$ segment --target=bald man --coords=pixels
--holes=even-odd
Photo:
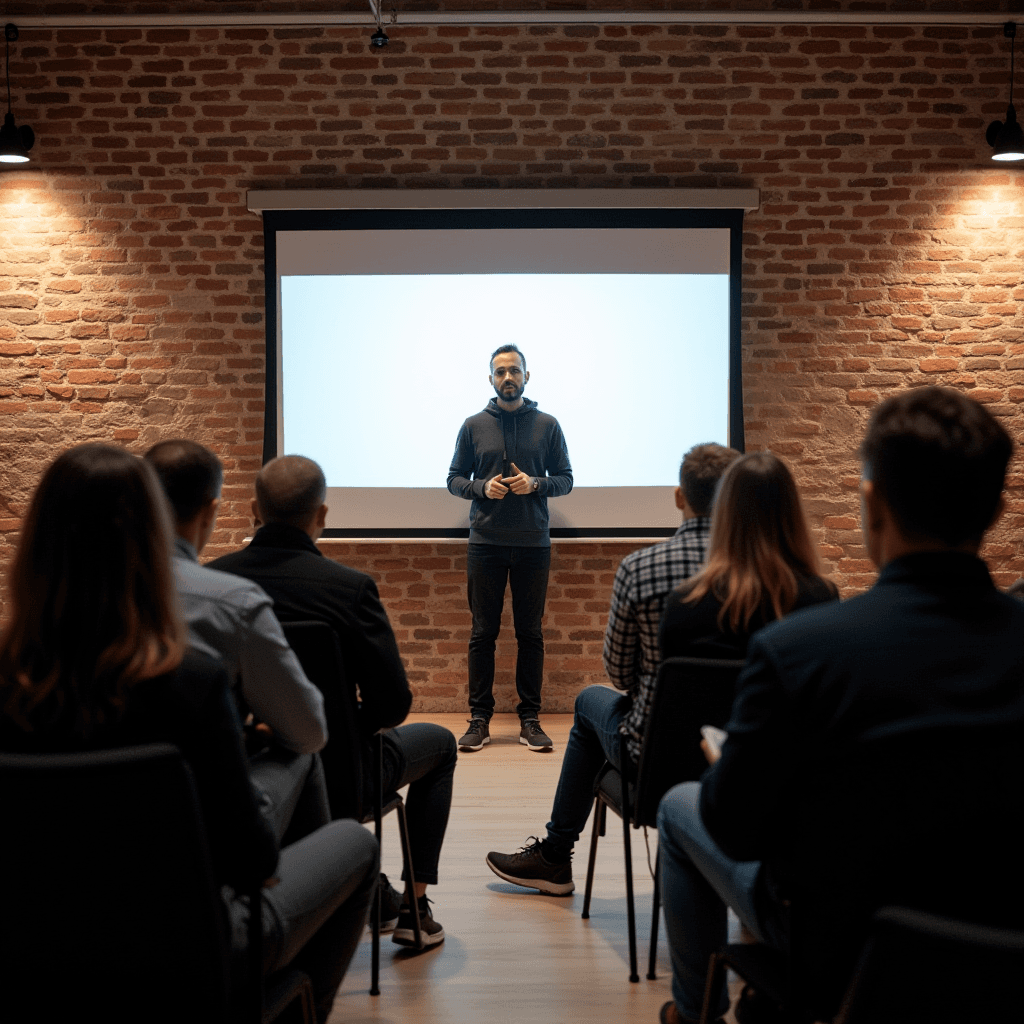
[[[407,814],[421,925],[428,946],[444,941],[443,927],[432,917],[425,893],[427,884],[437,884],[438,861],[448,819],[457,750],[453,734],[443,727],[423,722],[393,729],[406,718],[412,699],[397,643],[372,577],[324,557],[315,544],[326,523],[326,480],[318,464],[302,456],[282,456],[267,463],[256,478],[253,511],[259,527],[249,547],[211,562],[210,567],[242,576],[259,584],[272,599],[276,616],[283,622],[317,620],[330,624],[339,636],[347,679],[359,687],[361,728],[365,739],[363,754],[367,780],[371,779],[370,736],[383,730],[384,792],[390,792],[408,784]],[[412,917],[408,907],[401,906],[392,941],[404,945],[413,944]]]

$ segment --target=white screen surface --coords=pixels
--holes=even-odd
[[[362,529],[446,529],[467,527],[470,502],[449,495],[445,484],[458,430],[465,418],[479,411],[494,394],[487,380],[489,353],[511,341],[525,352],[530,378],[524,393],[559,420],[567,441],[576,486],[570,495],[549,501],[552,528],[663,528],[679,525],[672,494],[681,454],[695,442],[727,441],[729,408],[729,230],[704,228],[659,230],[289,231],[278,232],[279,324],[278,452],[306,454],[322,464],[329,484],[330,527]]]

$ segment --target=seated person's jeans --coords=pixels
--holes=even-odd
[[[574,721],[566,747],[560,775],[553,803],[551,820],[547,825],[547,840],[554,847],[568,852],[579,838],[588,818],[594,801],[593,788],[598,772],[607,759],[621,772],[619,725],[632,706],[631,700],[627,695],[605,686],[595,685],[586,688],[576,697]],[[633,773],[632,761],[626,766],[628,775]]]
[[[784,949],[784,931],[778,910],[759,885],[760,861],[739,862],[725,856],[703,826],[699,811],[700,783],[690,782],[675,786],[666,793],[659,806],[658,819],[661,894],[672,968],[672,995],[680,1015],[696,1020],[700,1016],[710,955],[727,942],[727,908],[731,907],[758,940]],[[729,1004],[724,977],[712,1008],[715,1014],[725,1014]]]
[[[250,765],[262,812],[273,825],[282,847],[275,875],[278,883],[262,891],[263,965],[266,975],[291,964],[307,973],[312,981],[318,1020],[323,1024],[365,927],[379,875],[379,850],[374,835],[353,820],[331,821],[319,755],[294,753],[278,750]],[[248,903],[225,887],[232,934],[234,990],[237,996],[249,984],[246,959]]]

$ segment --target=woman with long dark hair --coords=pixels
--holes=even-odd
[[[324,1021],[363,930],[378,874],[376,840],[354,821],[332,821],[279,852],[274,832],[259,810],[247,770],[238,717],[221,663],[185,646],[185,631],[178,612],[170,564],[172,530],[163,492],[151,466],[123,449],[90,443],[66,451],[47,468],[31,502],[9,580],[9,618],[0,640],[0,750],[26,753],[102,749],[165,741],[179,747],[195,778],[217,883],[228,888],[226,926],[244,944],[246,907],[229,893],[267,883],[263,891],[264,965],[269,972],[293,962],[312,977],[319,1020]]]
[[[704,569],[689,579],[667,600],[659,629],[659,643],[663,659],[678,656],[744,658],[750,636],[767,623],[805,606],[838,599],[836,586],[820,576],[817,549],[810,536],[794,479],[785,464],[771,452],[754,452],[733,461],[720,480],[712,512],[708,555]]]

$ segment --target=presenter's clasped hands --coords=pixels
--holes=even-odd
[[[504,479],[503,481],[514,494],[527,494],[537,489],[539,485],[537,481],[532,477],[523,472],[512,462],[511,469],[515,475]]]
[[[521,471],[513,462],[511,467],[515,475],[505,478],[498,475],[489,479],[485,486],[485,496],[500,501],[510,490],[514,493],[520,495],[533,492],[539,488],[539,483],[536,479]]]

